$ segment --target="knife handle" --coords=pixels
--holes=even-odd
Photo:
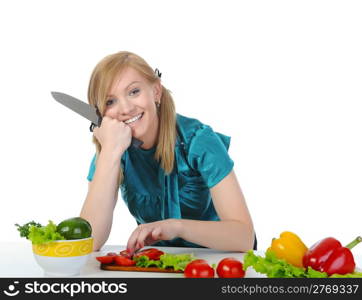
[[[96,124],[92,122],[89,128],[90,132],[94,132],[93,131],[96,126]]]
[[[131,143],[131,147],[132,146],[136,148],[138,148],[144,143],[140,140],[132,137]],[[91,124],[89,129],[92,133],[94,129],[97,125],[95,123],[91,123]]]
[[[140,139],[134,138],[132,136],[131,144],[133,147],[138,148],[143,144],[143,141],[139,140]]]

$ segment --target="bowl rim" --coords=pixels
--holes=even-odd
[[[72,242],[81,241],[85,241],[91,239],[93,239],[93,237],[90,237],[81,239],[65,240],[56,240],[49,242],[43,244],[48,244],[58,242],[56,243],[65,242]],[[35,245],[43,245],[41,244],[32,244]]]

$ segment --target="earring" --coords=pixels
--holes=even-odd
[[[155,102],[156,104],[157,109],[161,108],[160,107],[160,102]]]

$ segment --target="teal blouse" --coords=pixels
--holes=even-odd
[[[200,122],[200,121],[177,114],[176,122],[178,135],[175,147],[175,166],[173,171],[167,176],[154,157],[156,147],[146,150],[140,148],[130,147],[124,153],[121,159],[121,165],[124,171],[124,180],[120,187],[122,197],[138,224],[147,223],[171,218],[215,221],[220,220],[216,212],[211,198],[210,189],[222,180],[233,168],[234,163],[228,153],[230,137],[213,131],[211,127]],[[159,242],[154,246],[199,247],[203,247],[179,238],[168,241]],[[88,180],[92,180],[96,166],[96,157],[94,156],[89,169]]]

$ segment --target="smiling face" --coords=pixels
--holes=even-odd
[[[162,90],[160,82],[151,83],[146,79],[137,71],[131,67],[127,67],[120,73],[116,77],[108,92],[105,107],[105,111],[104,115],[123,122],[131,128],[132,132],[132,136],[143,141],[142,148],[148,149],[152,147],[156,144],[157,140],[159,120],[155,102],[160,102]]]

